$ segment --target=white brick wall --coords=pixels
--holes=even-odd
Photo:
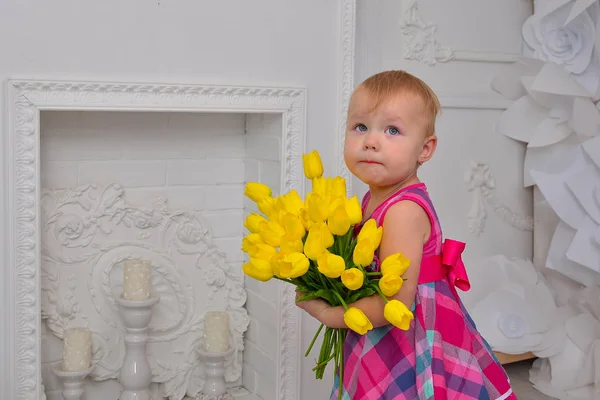
[[[241,268],[244,257],[240,249],[245,215],[254,210],[254,204],[243,197],[243,188],[246,181],[260,181],[271,186],[276,194],[280,192],[281,117],[276,114],[227,114],[52,111],[41,114],[41,164],[42,186],[46,188],[63,188],[92,183],[100,184],[119,183],[125,188],[126,200],[133,204],[143,205],[158,197],[167,197],[172,208],[188,208],[201,210],[210,225],[215,243],[226,253],[228,262],[236,268]],[[246,278],[248,294],[247,308],[251,319],[245,345],[242,384],[249,390],[265,400],[275,399],[276,353],[276,312],[277,286],[274,282],[263,284]]]
[[[243,385],[264,399],[275,399],[276,393],[275,387],[277,368],[275,364],[277,348],[276,332],[278,328],[277,311],[275,307],[278,294],[276,282],[261,283],[250,278],[245,278],[248,295],[247,306],[251,320],[246,338],[243,371]],[[247,155],[245,174],[245,181],[257,181],[270,185],[275,195],[279,194],[281,189],[281,170],[280,166],[282,121],[279,115],[269,114],[249,114],[246,119]],[[256,205],[245,197],[245,215],[256,210]]]

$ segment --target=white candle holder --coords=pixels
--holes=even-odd
[[[124,339],[126,348],[124,360],[119,375],[119,381],[124,389],[118,400],[150,400],[149,387],[152,375],[146,352],[146,346],[148,338],[147,329],[152,317],[152,307],[159,302],[158,296],[147,300],[136,301],[134,300],[125,300],[121,298],[116,299],[127,331]]]
[[[234,350],[233,348],[221,353],[207,352],[202,348],[198,347],[196,350],[205,364],[205,370],[206,380],[201,393],[197,398],[197,400],[233,400],[232,395],[227,390],[224,376],[225,370],[224,364],[226,358],[233,354]]]
[[[84,390],[83,385],[86,378],[92,370],[93,367],[80,371],[65,371],[61,369],[60,364],[53,366],[52,369],[55,375],[61,380],[63,388],[62,394],[65,400],[80,400]]]

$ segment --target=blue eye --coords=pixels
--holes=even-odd
[[[355,126],[355,130],[359,131],[360,132],[364,132],[368,129],[367,128],[364,124],[358,124]]]
[[[390,128],[386,129],[386,132],[391,135],[396,135],[400,134],[400,130],[395,127],[388,127]]]

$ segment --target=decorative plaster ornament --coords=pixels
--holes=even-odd
[[[418,0],[408,0],[404,10],[401,22],[401,28],[404,39],[404,55],[405,59],[416,60],[427,64],[433,66],[438,62],[449,62],[454,56],[454,51],[451,47],[443,46],[438,42],[437,35],[437,27],[434,23],[422,20],[420,14]]]
[[[477,237],[483,233],[488,213],[487,207],[491,208],[500,218],[514,228],[525,231],[531,231],[533,228],[533,218],[522,216],[512,210],[496,198],[493,192],[495,188],[495,181],[489,165],[482,163],[471,162],[471,168],[467,173],[465,177],[469,190],[473,192],[473,202],[468,215],[469,231]]]

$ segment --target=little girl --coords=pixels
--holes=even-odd
[[[440,106],[435,93],[421,80],[403,71],[387,71],[368,78],[354,91],[349,105],[344,155],[349,170],[370,188],[363,200],[363,222],[373,217],[383,229],[383,236],[377,256],[370,268],[378,270],[379,261],[399,251],[411,260],[411,265],[403,277],[407,279],[394,298],[406,304],[415,314],[408,331],[403,331],[388,323],[384,317],[384,302],[377,294],[358,301],[352,305],[364,311],[375,328],[362,336],[349,329],[344,348],[344,382],[337,379],[330,399],[338,399],[338,390],[343,390],[343,399],[353,400],[476,399],[517,399],[511,389],[508,377],[487,343],[480,335],[460,299],[455,287],[468,291],[469,284],[460,256],[465,244],[449,240],[443,241],[440,224],[424,183],[417,178],[418,167],[431,158],[435,152],[437,139],[434,133],[435,122]],[[300,307],[327,326],[334,328],[345,328],[343,307],[332,307],[322,299],[297,302]]]

